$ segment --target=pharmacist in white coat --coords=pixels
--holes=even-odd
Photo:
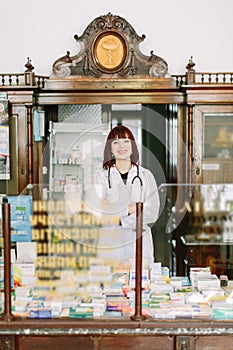
[[[131,130],[121,124],[112,129],[107,138],[104,151],[103,169],[96,175],[96,183],[99,188],[98,192],[102,202],[102,214],[119,218],[119,224],[111,225],[103,230],[99,238],[100,255],[108,257],[107,252],[111,257],[117,259],[118,263],[126,262],[135,257],[136,231],[136,202],[143,202],[143,259],[149,265],[154,262],[154,252],[152,235],[150,226],[157,220],[159,213],[159,208],[160,202],[156,182],[152,173],[148,170],[139,165],[139,154],[135,140]]]

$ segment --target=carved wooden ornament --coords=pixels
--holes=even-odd
[[[139,44],[145,39],[145,35],[138,36],[134,28],[123,18],[109,13],[106,15],[100,16],[91,22],[80,37],[77,35],[73,36],[80,45],[80,50],[75,56],[71,57],[69,52],[64,56],[56,60],[53,65],[53,72],[51,78],[67,78],[71,76],[104,77],[145,76],[163,78],[167,76],[168,72],[168,66],[165,60],[153,54],[153,51],[150,52],[150,56],[146,56],[139,51]]]

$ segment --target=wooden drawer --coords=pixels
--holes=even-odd
[[[123,349],[132,350],[174,350],[174,344],[175,342],[174,337],[170,336],[131,336],[128,335],[124,336],[107,336],[103,337],[99,336],[94,337],[90,336],[24,336],[18,337],[17,342],[17,350],[43,350],[45,349],[54,350],[115,350]]]
[[[229,350],[233,349],[233,345],[232,344],[233,340],[233,336],[202,336],[192,337],[192,341],[191,343],[190,350],[218,350],[222,349],[225,350]]]
[[[94,349],[94,344],[92,339],[88,336],[21,336],[17,338],[17,350],[45,350],[43,349],[52,350],[90,350]]]

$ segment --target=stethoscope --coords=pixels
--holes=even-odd
[[[140,182],[141,188],[143,187],[143,182],[139,174],[139,168],[138,164],[135,164],[137,168],[137,173],[134,177],[131,182],[132,185],[137,178]],[[108,181],[109,189],[113,188],[111,186],[110,175],[111,167],[109,167],[108,170]]]

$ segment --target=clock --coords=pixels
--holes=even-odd
[[[96,65],[100,70],[106,73],[115,73],[121,70],[125,63],[127,56],[127,48],[125,40],[121,35],[112,31],[108,31],[98,35],[93,44],[93,58]]]

